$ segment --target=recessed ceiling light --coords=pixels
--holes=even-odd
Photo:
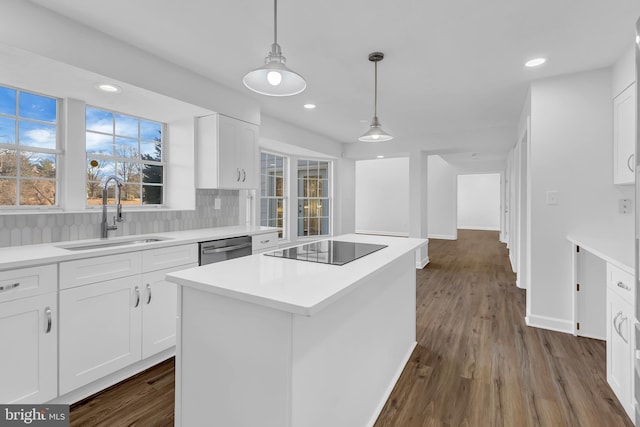
[[[311,103],[306,103],[308,104],[304,104],[304,108],[309,109],[315,109],[316,107],[316,105]]]
[[[383,155],[379,155],[375,157],[379,159],[381,159],[385,157]]]
[[[113,93],[117,93],[121,92],[121,88],[115,85],[111,84],[99,84],[98,87],[101,90],[105,92]]]
[[[536,67],[541,65],[545,63],[546,62],[546,58],[539,57],[541,58],[535,58],[527,61],[525,64],[526,67]]]

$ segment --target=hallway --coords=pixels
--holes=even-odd
[[[525,291],[515,287],[515,277],[510,268],[506,246],[498,241],[498,232],[467,230],[458,230],[458,241],[429,240],[430,265],[417,272],[417,347],[374,427],[479,426],[594,426],[633,426],[606,383],[605,342],[525,326]]]

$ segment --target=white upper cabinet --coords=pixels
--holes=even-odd
[[[636,84],[634,83],[614,98],[613,103],[613,125],[614,129],[613,142],[613,155],[614,163],[613,167],[614,177],[614,184],[634,184],[636,126],[635,122],[636,108]]]
[[[197,124],[197,159],[196,184],[197,188],[221,188],[236,189],[257,188],[256,176],[258,127],[252,124],[218,114],[199,118]]]

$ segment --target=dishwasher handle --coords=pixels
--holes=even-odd
[[[222,253],[245,248],[250,247],[253,245],[250,243],[245,243],[243,244],[235,245],[216,248],[202,248],[201,252],[205,255],[210,254],[218,253]]]

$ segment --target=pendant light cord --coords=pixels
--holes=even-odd
[[[377,117],[377,65],[378,61],[374,62],[375,75],[374,82],[375,80],[374,95],[374,117]]]
[[[274,44],[277,44],[277,0],[274,0]]]

